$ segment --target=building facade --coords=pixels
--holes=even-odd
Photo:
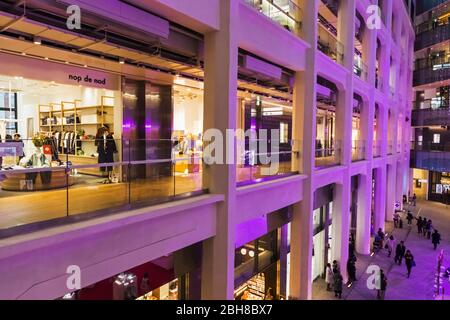
[[[158,0],[59,1],[55,4],[34,0],[18,3],[9,0],[0,2],[0,134],[1,180],[0,203],[0,299],[265,299],[312,299],[312,282],[324,275],[326,263],[335,260],[345,267],[352,237],[358,254],[371,253],[371,235],[384,226],[411,190],[410,150],[415,1],[325,0],[208,0],[186,1]],[[211,162],[204,156],[211,143],[210,128],[223,133],[228,164]],[[250,130],[255,136],[241,140],[224,134],[228,130]],[[268,145],[276,159],[277,169],[270,169],[264,159]],[[253,141],[263,141],[256,149],[251,147]],[[260,129],[275,130],[266,135]]]
[[[450,74],[448,74],[448,65],[450,30],[449,18],[450,11],[448,7],[449,1],[430,2],[422,1],[418,7],[416,23],[415,63],[414,80],[414,109],[412,113],[412,125],[414,129],[411,147],[411,163],[413,179],[413,189],[418,197],[434,201],[450,203],[450,188],[449,161],[450,157],[449,132],[450,117],[449,108],[449,99],[448,95]]]

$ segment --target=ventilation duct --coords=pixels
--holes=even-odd
[[[73,5],[77,5],[82,9],[111,21],[135,28],[141,31],[152,34],[165,39],[168,39],[170,30],[169,22],[163,19],[144,11],[124,3],[118,0],[98,0],[94,1],[86,0],[57,0],[57,2],[64,4],[67,6]]]

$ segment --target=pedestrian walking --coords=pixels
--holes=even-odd
[[[340,272],[340,268],[339,263],[335,260],[333,261],[332,270],[334,275]]]
[[[343,278],[340,272],[338,271],[339,272],[335,274],[334,279],[334,287],[335,297],[338,297],[340,300],[342,296],[343,281]]]
[[[426,236],[427,231],[427,227],[428,221],[425,217],[422,222],[422,235],[425,236]]]
[[[396,243],[395,239],[393,235],[392,235],[387,239],[385,247],[387,249],[388,253],[388,257],[391,257],[392,252],[396,247]]]
[[[393,214],[394,228],[398,228],[399,226],[399,222],[400,216],[398,212],[396,212]]]
[[[352,282],[356,281],[356,271],[355,258],[354,260],[352,256],[351,258],[348,259],[347,264],[348,281],[349,284],[354,283]]]
[[[373,245],[373,251],[376,252],[377,252],[382,248],[381,245],[382,242],[380,237],[377,233],[374,238]]]
[[[380,285],[378,291],[377,296],[379,300],[384,300],[385,298],[385,294],[387,286],[387,278],[382,269],[380,271]]]
[[[431,240],[431,233],[433,228],[432,224],[432,221],[433,220],[429,219],[426,226],[426,233],[428,241],[430,238]]]
[[[417,197],[415,193],[414,192],[412,199],[413,205],[415,208],[416,205]]]
[[[421,216],[419,216],[418,220],[417,218],[417,222],[416,226],[417,224],[418,233],[421,234],[422,230],[423,220]]]
[[[327,263],[325,275],[325,281],[327,285],[327,291],[330,291],[332,287],[333,284],[334,286],[334,275],[332,267],[330,263]]]
[[[410,251],[411,250],[407,250],[404,256],[405,260],[405,262],[407,270],[407,277],[410,278],[411,271],[412,269],[415,265],[414,257]]]
[[[380,243],[380,248],[383,248],[384,238],[385,240],[385,235],[382,229],[380,228],[379,227],[377,234],[380,238],[381,242]]]
[[[395,263],[398,263],[398,265],[401,265],[403,257],[404,257],[406,250],[406,248],[404,244],[404,241],[401,241],[398,245],[397,243],[396,249],[395,260],[394,258]]]
[[[408,225],[412,225],[413,216],[412,212],[408,210],[407,217]]]
[[[441,239],[441,235],[439,234],[438,230],[435,229],[433,234],[432,235],[432,242],[434,246],[434,250],[438,249],[437,248],[438,243],[439,244]]]

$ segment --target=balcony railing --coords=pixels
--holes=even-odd
[[[424,109],[433,109],[433,110],[449,108],[450,106],[450,105],[447,100],[446,100],[442,98],[437,98],[433,99],[429,99],[421,101],[415,101],[414,104],[414,108],[415,110]]]
[[[91,218],[95,216],[172,201],[209,192],[203,186],[203,167],[206,160],[203,150],[204,141],[196,140],[175,141],[171,140],[135,140],[99,139],[97,140],[76,140],[59,147],[50,143],[42,147],[37,148],[32,140],[0,142],[1,165],[0,170],[0,239],[6,229],[57,219],[72,221]],[[235,164],[238,184],[251,184],[292,174],[291,161],[300,154],[292,151],[291,143],[280,143],[276,149],[272,141],[266,141],[268,146],[263,158],[262,151],[249,156],[248,152],[242,152],[242,161]],[[110,152],[98,154],[104,142]],[[91,150],[85,155],[81,154],[80,143],[85,150]],[[39,224],[36,229],[43,227]]]
[[[320,51],[329,57],[333,60],[342,65],[344,61],[344,45],[337,40],[334,35],[331,34],[323,25],[319,23],[319,33],[317,46]]]
[[[334,166],[340,164],[341,148],[341,141],[335,141],[333,145],[329,147],[316,147],[315,156],[315,166],[319,169]]]
[[[365,150],[366,142],[363,140],[355,140],[353,141],[352,142],[352,160],[353,162],[360,161],[365,159]]]
[[[446,80],[450,79],[450,59],[447,58],[445,53],[442,57],[431,59],[420,59],[416,61],[415,69],[413,77],[413,82],[414,86],[417,86],[437,82]]]
[[[415,45],[415,51],[421,50],[421,49],[432,46],[450,39],[450,24],[446,19],[446,22],[441,24],[437,24],[437,22],[431,21],[433,22],[428,22],[418,26],[417,29]]]
[[[248,4],[284,28],[288,30],[296,35],[300,37],[302,25],[303,13],[301,9],[294,1],[290,0],[243,0]]]
[[[367,65],[358,59],[355,58],[354,61],[354,69],[353,67],[354,74],[355,74],[362,79],[362,80],[367,81],[368,77],[368,69]]]
[[[427,170],[445,172],[450,172],[450,152],[443,152],[423,151],[419,151],[415,150],[411,152],[411,157],[410,155],[411,162],[410,164],[412,168],[424,169]]]
[[[299,157],[300,155],[298,151],[294,151],[294,144],[299,146],[302,144],[297,140],[293,140],[286,143],[280,143],[277,148],[273,147],[271,151],[259,150],[256,144],[262,142],[268,145],[267,149],[271,148],[271,140],[252,140],[255,144],[254,151],[250,150],[248,141],[246,141],[246,147],[243,140],[242,145],[243,152],[238,150],[238,154],[241,154],[241,158],[237,165],[237,174],[236,178],[238,186],[253,184],[286,176],[297,173],[292,170],[292,160]]]
[[[381,157],[381,141],[373,141],[373,156],[374,158]]]
[[[411,144],[411,150],[419,151],[436,152],[450,152],[450,142],[440,143],[425,142],[419,141],[412,141]]]
[[[418,126],[416,127],[435,125],[437,126],[442,125],[448,125],[450,122],[450,108],[441,108],[433,109],[430,108],[426,109],[416,109],[412,111],[412,126]],[[428,105],[424,103],[421,106]]]

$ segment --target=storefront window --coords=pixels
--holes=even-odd
[[[174,76],[171,84],[167,75],[154,74],[156,84],[148,80],[133,80],[114,74],[57,63],[1,54],[1,59],[5,62],[0,69],[0,215],[8,218],[0,220],[0,230],[42,221],[75,215],[133,206],[140,206],[167,201],[178,195],[191,195],[202,192],[203,86],[201,82]],[[12,206],[20,213],[20,220],[9,211]],[[12,70],[6,65],[16,65],[21,67]],[[164,78],[161,85],[158,77]]]
[[[277,284],[279,280],[279,270],[278,265],[279,259],[277,235],[278,231],[275,230],[237,249],[235,253],[235,299],[240,300],[269,300],[276,299],[279,293],[277,291]]]

